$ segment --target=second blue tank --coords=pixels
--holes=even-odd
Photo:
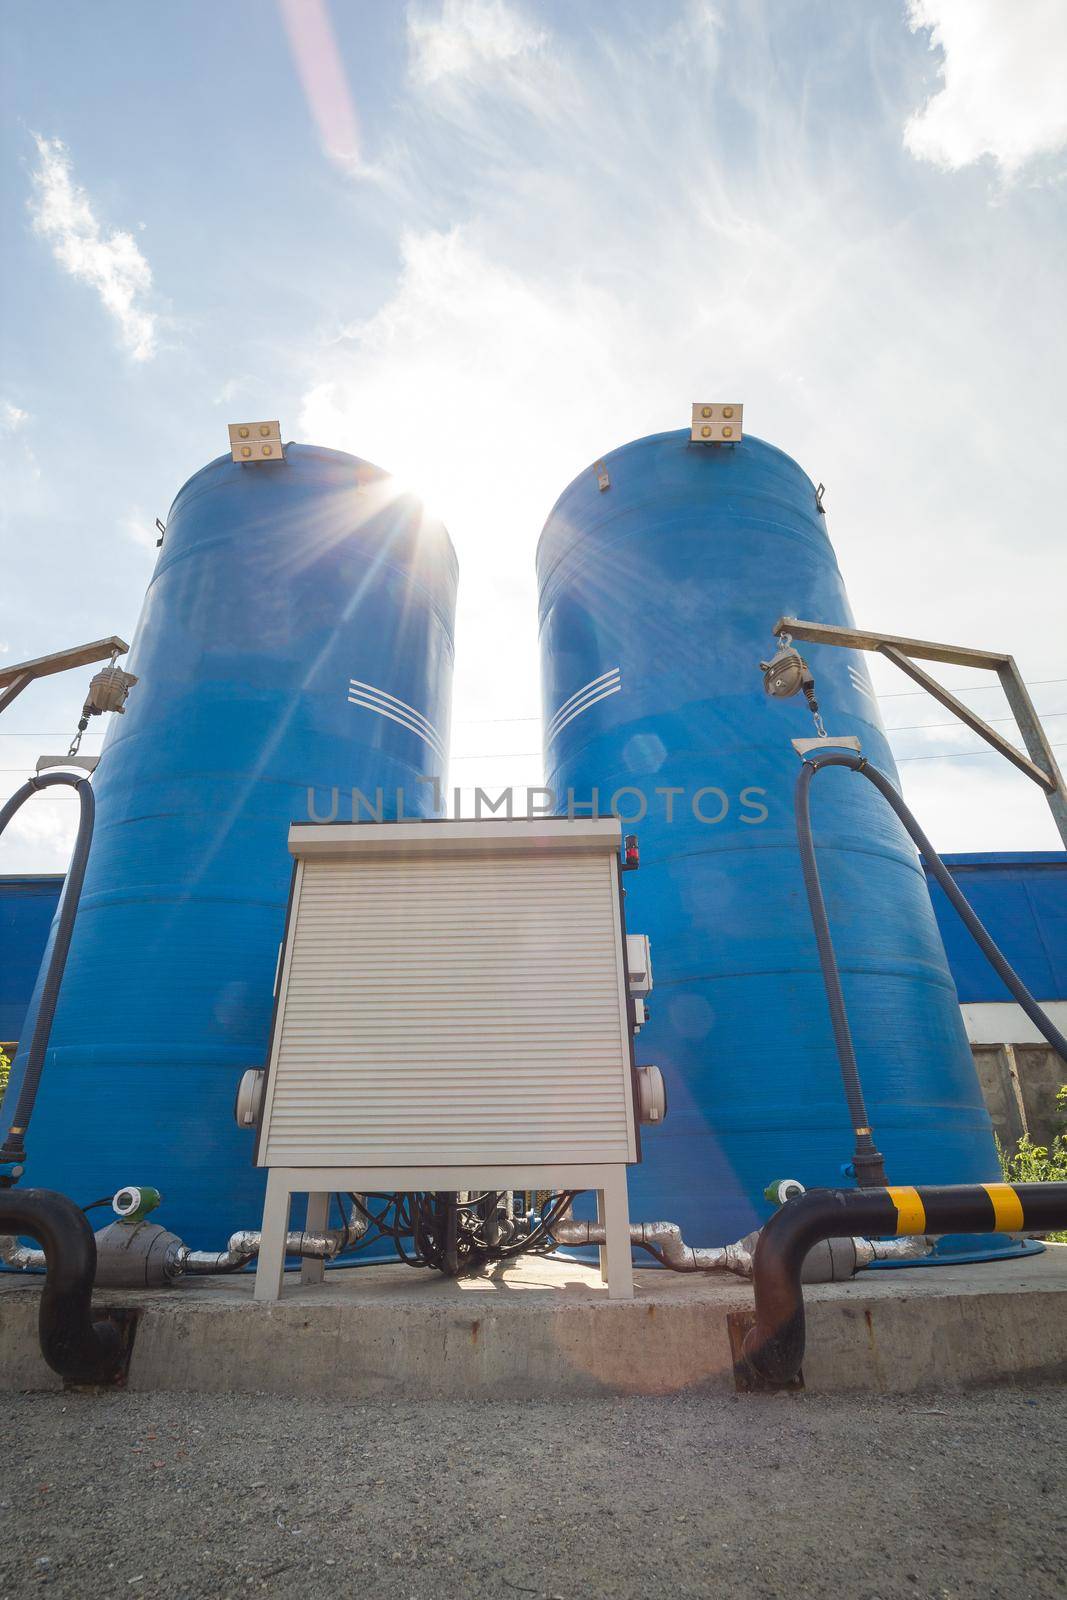
[[[642,1164],[631,1173],[631,1215],[679,1222],[694,1245],[734,1240],[767,1218],[763,1189],[773,1180],[793,1176],[808,1185],[838,1185],[851,1154],[852,1138],[797,853],[792,795],[799,761],[789,741],[815,732],[803,702],[767,698],[758,664],[774,651],[772,628],[782,614],[848,626],[851,613],[813,484],[791,458],[755,438],[724,447],[695,444],[681,432],[654,435],[619,449],[570,484],[551,513],[537,550],[547,780],[560,808],[614,810],[640,836],[641,869],[626,879],[628,927],[651,936],[655,985],[649,1022],[638,1041],[638,1060],[659,1063],[667,1079],[670,1109],[664,1126],[644,1130]],[[816,842],[871,1121],[892,1184],[977,1182],[999,1177],[993,1140],[919,858],[895,818],[870,785],[841,770],[819,776],[812,796]],[[858,735],[871,762],[896,778],[863,656],[834,648],[805,646],[829,733]]]

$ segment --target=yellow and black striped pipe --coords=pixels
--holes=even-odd
[[[935,1235],[954,1232],[965,1226],[967,1232],[1020,1232],[1029,1227],[1038,1231],[1039,1223],[1027,1222],[1024,1204],[1028,1185],[1014,1185],[1001,1182],[966,1187],[938,1188],[888,1187],[886,1191],[896,1211],[895,1234],[900,1235]],[[984,1218],[984,1222],[962,1225],[954,1221],[962,1203],[973,1205]]]
[[[752,1264],[757,1320],[744,1339],[744,1362],[765,1382],[784,1385],[796,1377],[803,1357],[805,1332],[801,1271],[806,1254],[819,1241],[832,1238],[988,1233],[1041,1232],[1067,1227],[1067,1183],[1021,1184],[993,1183],[967,1186],[895,1187],[849,1190],[811,1190],[781,1207],[762,1228]]]

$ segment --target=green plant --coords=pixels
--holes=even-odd
[[[1013,1151],[1006,1151],[997,1139],[997,1152],[1005,1181],[1016,1183],[1039,1182],[1067,1182],[1067,1130],[1055,1133],[1049,1145],[1038,1145],[1025,1134],[1017,1143]],[[1067,1244],[1067,1229],[1047,1233],[1048,1240]],[[1063,1085],[1057,1095],[1057,1104],[1067,1110],[1067,1085]]]
[[[0,1105],[2,1105],[8,1082],[10,1071],[10,1059],[0,1048]]]

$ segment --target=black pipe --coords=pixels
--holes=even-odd
[[[44,1251],[47,1271],[39,1308],[39,1338],[42,1355],[49,1366],[63,1377],[77,1383],[107,1384],[117,1381],[123,1374],[127,1355],[118,1325],[110,1321],[92,1321],[91,1298],[96,1266],[96,1246],[93,1231],[83,1212],[68,1197],[50,1190],[0,1190],[0,1232],[35,1238]]]
[[[862,1187],[886,1184],[884,1157],[874,1143],[863,1094],[816,858],[810,814],[810,786],[816,771],[833,759],[827,757],[825,762],[804,761],[798,776],[795,792],[796,826],[802,869],[830,1013],[842,1080],[855,1140],[853,1159],[857,1183]]]
[[[1067,1182],[857,1190],[812,1190],[784,1204],[761,1229],[754,1256],[753,1272],[756,1318],[743,1343],[743,1360],[761,1379],[776,1385],[790,1383],[799,1372],[805,1349],[805,1318],[801,1274],[804,1258],[818,1241],[837,1237],[1028,1231],[1042,1232],[1067,1226]]]
[[[815,773],[826,767],[839,766],[864,775],[889,803],[977,944],[1016,1001],[1055,1051],[1067,1062],[1067,1039],[1051,1021],[1003,955],[963,895],[905,802],[888,778],[860,755],[842,751],[804,760],[795,789],[796,822],[801,861],[846,1096],[856,1136],[855,1163],[857,1179],[861,1186],[886,1182],[882,1157],[875,1147],[868,1123],[816,859],[810,814],[810,789]]]
[[[80,813],[78,832],[67,874],[49,961],[44,977],[24,1073],[10,1127],[0,1154],[0,1164],[14,1166],[11,1172],[0,1172],[0,1186],[8,1186],[21,1176],[21,1166],[25,1159],[25,1135],[34,1107],[80,899],[95,820],[95,796],[87,778],[55,771],[30,778],[0,810],[0,835],[23,804],[39,790],[56,785],[69,785],[79,793]]]

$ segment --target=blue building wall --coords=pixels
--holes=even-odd
[[[947,855],[943,858],[954,879],[1006,957],[1037,999],[1067,999],[1067,852],[1020,853]],[[935,912],[961,1003],[1006,1002],[1012,998],[969,935],[939,886],[932,879],[929,884]]]
[[[30,876],[0,876],[0,1043],[12,1043],[19,1038],[63,882],[62,875]]]

